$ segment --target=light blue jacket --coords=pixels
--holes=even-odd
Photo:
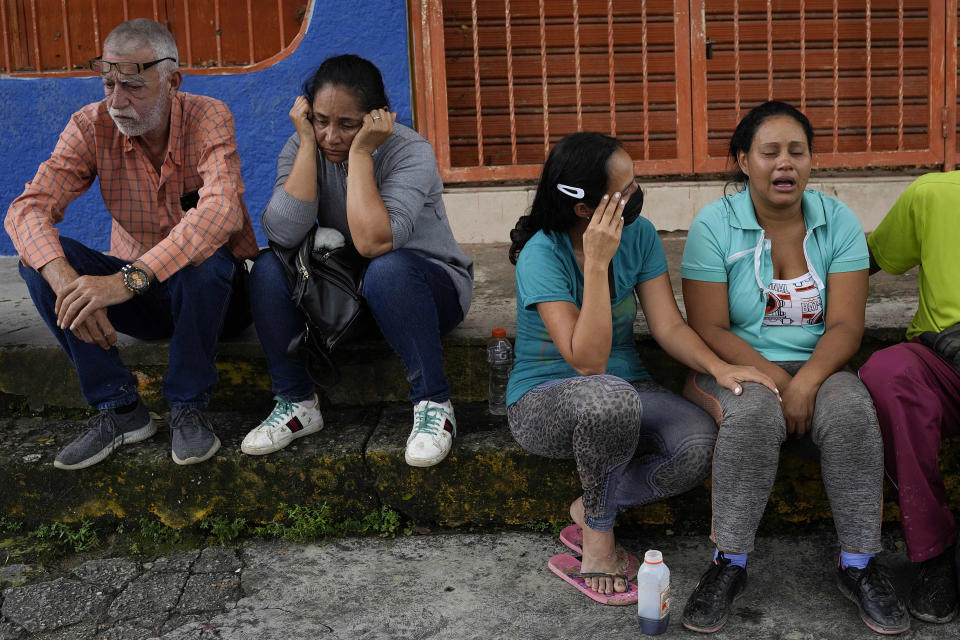
[[[765,309],[764,289],[773,281],[771,243],[758,223],[748,188],[735,194],[729,195],[703,208],[691,224],[682,260],[682,277],[691,280],[727,283],[731,331],[745,340],[769,361],[806,361],[826,328],[823,322],[812,325],[778,327],[762,326]],[[854,213],[840,201],[815,190],[806,190],[802,197],[802,209],[806,231],[803,243],[805,260],[823,300],[825,318],[827,311],[826,283],[828,274],[869,269],[869,255],[862,225]]]

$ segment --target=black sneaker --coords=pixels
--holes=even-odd
[[[922,562],[918,574],[913,583],[908,602],[908,610],[914,617],[927,622],[943,624],[951,621],[958,613],[958,598],[957,577],[955,571],[954,550],[950,549],[937,556]]]
[[[838,566],[838,575],[837,584],[841,592],[858,606],[861,620],[873,631],[883,634],[895,634],[907,631],[910,626],[910,619],[905,607],[901,601],[888,578],[882,572],[875,558],[871,558],[866,568],[862,569],[851,567],[843,569]]]
[[[148,411],[138,398],[134,410],[120,415],[113,409],[102,410],[87,421],[88,430],[59,452],[54,462],[55,467],[66,470],[76,470],[86,468],[102,461],[121,445],[141,441],[154,435],[157,430],[151,419]]]
[[[732,564],[721,552],[703,575],[690,596],[684,608],[681,621],[684,627],[693,631],[704,633],[716,632],[724,626],[727,620],[732,602],[742,594],[746,587],[747,573],[745,568]]]
[[[171,410],[171,438],[172,458],[177,464],[186,465],[202,462],[214,455],[221,445],[210,424],[200,409],[189,407],[179,407]]]

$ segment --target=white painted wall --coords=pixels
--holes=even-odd
[[[529,185],[510,187],[451,187],[444,193],[444,201],[455,237],[462,243],[489,243],[509,241],[509,233],[519,216],[527,212],[534,194],[534,187]],[[722,197],[724,181],[677,182],[639,182],[645,197],[643,215],[651,220],[659,231],[686,231],[696,214],[704,206]],[[875,177],[813,179],[807,188],[817,189],[844,202],[858,215],[866,231],[873,231],[900,194],[917,176],[885,176]]]

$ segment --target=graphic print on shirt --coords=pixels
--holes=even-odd
[[[800,277],[788,280],[773,280],[764,291],[765,299],[764,326],[790,326],[813,325],[823,323],[823,302],[811,273],[808,272]]]

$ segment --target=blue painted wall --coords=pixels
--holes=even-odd
[[[275,175],[276,157],[293,128],[287,114],[302,83],[324,58],[343,53],[355,53],[373,61],[383,74],[392,109],[398,112],[398,121],[411,125],[411,99],[407,32],[406,3],[400,0],[315,0],[306,34],[295,51],[269,68],[252,73],[215,76],[185,74],[182,91],[215,97],[227,103],[234,114],[246,193],[245,198],[260,244],[265,244],[258,218],[270,195]],[[87,104],[104,98],[99,77],[36,79],[0,77],[0,111],[3,127],[0,136],[0,211],[5,215],[11,201],[22,193],[25,183],[32,179],[39,164],[48,158],[72,112]],[[59,232],[100,250],[108,249],[110,218],[103,205],[97,182],[85,194],[69,206]],[[15,255],[13,245],[5,232],[0,231],[0,255]]]

